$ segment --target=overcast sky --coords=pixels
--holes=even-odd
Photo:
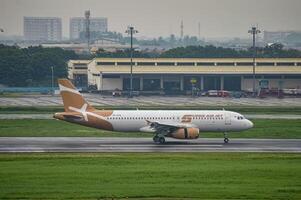
[[[172,33],[180,35],[180,21],[183,20],[184,24],[184,34],[194,35],[198,36],[198,22],[200,22],[201,28],[201,36],[206,38],[227,37],[248,37],[247,31],[250,26],[258,24],[259,28],[263,30],[301,30],[301,0],[0,0],[0,28],[4,29],[6,35],[23,35],[23,16],[61,17],[63,21],[63,35],[69,37],[69,17],[83,16],[85,10],[91,9],[91,17],[107,17],[110,31],[124,32],[128,24],[134,25],[139,31],[139,36],[156,37],[161,35],[166,37]]]

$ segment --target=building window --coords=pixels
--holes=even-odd
[[[295,66],[295,63],[293,62],[279,62],[278,61],[277,66]]]
[[[281,75],[264,75],[264,79],[281,79]]]
[[[77,63],[73,64],[74,68],[77,69],[87,69],[87,65],[85,64],[80,63]]]
[[[301,75],[287,75],[283,77],[285,78],[283,79],[301,79]]]
[[[216,64],[219,66],[235,66],[234,62],[221,62]]]
[[[253,79],[253,75],[247,75],[242,78],[246,79]],[[256,74],[255,79],[260,79],[263,77],[261,75],[257,75]]]
[[[85,65],[84,67],[74,66],[74,69],[87,69],[87,67]]]
[[[120,78],[120,75],[108,74],[103,74],[103,76],[101,77],[106,78]]]
[[[160,66],[175,66],[175,63],[173,62],[158,62],[157,65]]]
[[[97,62],[97,65],[115,65],[115,62]]]
[[[253,66],[253,63],[251,62],[237,62],[236,65],[239,66]]]
[[[142,66],[155,66],[155,62],[137,62],[137,65]]]
[[[275,66],[275,63],[271,62],[259,62],[258,61],[257,66]]]
[[[213,62],[198,62],[197,65],[200,66],[215,66],[215,63]]]
[[[178,61],[177,66],[193,66],[196,64],[193,62],[179,62]]]
[[[117,62],[117,65],[125,66],[124,65],[130,66],[132,64],[129,62]],[[134,65],[135,65],[134,61],[133,64]]]

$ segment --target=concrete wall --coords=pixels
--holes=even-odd
[[[117,89],[122,90],[123,88],[123,80],[120,78],[103,78],[102,81],[102,89],[105,90],[113,90]],[[100,87],[99,89],[101,89]]]
[[[301,88],[301,79],[283,79],[283,84],[284,82],[283,87],[283,89],[295,88],[299,88],[297,89]]]

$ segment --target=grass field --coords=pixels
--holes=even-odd
[[[124,133],[110,132],[86,127],[61,121],[55,120],[41,120],[21,119],[19,120],[0,120],[0,137],[7,136],[88,136],[111,137],[152,137],[152,134],[146,133]],[[229,138],[301,138],[301,120],[270,119],[256,119],[258,120],[253,120],[255,127],[247,131],[236,133],[229,134]],[[205,133],[201,132],[201,137],[223,137],[222,133]]]
[[[301,154],[241,153],[191,153],[187,154],[181,153],[167,154],[159,153],[149,153],[145,154],[0,154],[0,199],[97,199],[110,198],[159,199],[241,199],[301,199]]]
[[[175,106],[171,105],[169,106],[142,106],[138,107],[139,109],[143,110],[148,109],[152,110],[156,109],[165,110],[171,109],[172,110],[202,110],[206,109],[213,110],[219,110],[224,109],[242,113],[243,114],[301,114],[301,107],[294,107],[264,106],[252,106],[254,107],[246,106],[198,106],[194,105],[190,106],[184,105],[186,106]],[[46,113],[51,113],[60,112],[64,111],[63,106],[42,106],[38,107],[24,106],[0,106],[0,114],[19,113],[23,114]],[[110,109],[117,110],[115,109],[128,110],[134,110],[138,108],[137,107],[125,106],[96,106],[97,109]]]

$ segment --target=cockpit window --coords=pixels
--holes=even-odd
[[[237,119],[239,120],[243,120],[245,118],[242,116],[238,116]]]

